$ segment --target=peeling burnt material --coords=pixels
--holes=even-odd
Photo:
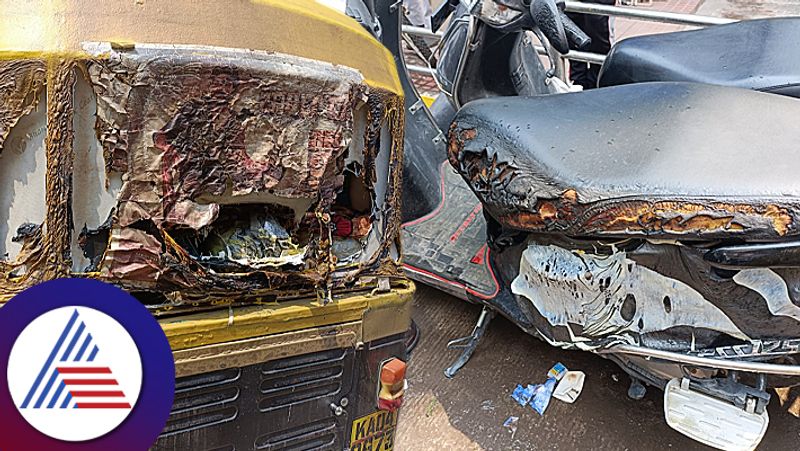
[[[319,199],[321,209],[329,208],[335,194],[342,188],[343,159],[352,126],[352,114],[358,86],[340,95],[305,94],[302,87],[295,93],[276,90],[269,81],[264,81],[263,92],[253,93],[251,74],[191,74],[174,65],[164,65],[176,73],[173,77],[212,78],[203,97],[189,100],[182,98],[165,100],[181,106],[168,124],[153,136],[155,147],[163,151],[164,197],[164,217],[179,220],[171,211],[178,202],[195,199],[204,194],[225,195],[229,182],[234,196],[259,192],[268,192],[280,197]],[[255,141],[259,155],[248,155],[245,142],[248,138]],[[245,96],[259,96],[247,100],[253,104],[236,105],[235,100]],[[153,77],[162,80],[170,76],[154,72]],[[176,90],[168,82],[162,81],[166,90]],[[328,120],[330,124],[319,123],[321,118]]]
[[[365,183],[374,197],[377,180],[375,162],[382,146],[390,150],[388,157],[390,178],[386,191],[384,209],[374,213],[383,217],[386,227],[381,238],[381,245],[369,261],[345,278],[345,282],[351,282],[362,268],[378,268],[376,273],[385,276],[396,276],[402,273],[402,269],[398,262],[390,256],[390,250],[393,245],[401,254],[400,229],[402,213],[401,195],[402,191],[403,143],[402,135],[399,131],[404,129],[404,108],[402,100],[384,93],[379,92],[368,95],[368,103],[367,128],[365,134]],[[390,142],[381,142],[381,124],[388,125]]]
[[[35,237],[41,234],[41,225],[37,224],[29,223],[25,223],[18,228],[15,235],[12,239],[13,242],[25,243],[31,241]]]
[[[23,248],[15,261],[0,261],[0,300],[5,300],[33,283],[71,275],[101,278],[136,292],[162,292],[166,301],[157,308],[165,310],[185,304],[273,301],[279,297],[306,296],[321,290],[350,289],[358,277],[403,276],[389,249],[399,241],[399,187],[401,182],[403,111],[401,98],[381,92],[371,92],[357,71],[286,55],[222,49],[142,46],[119,52],[106,48],[89,59],[70,56],[0,62],[0,79],[18,82],[1,84],[0,139],[34,106],[39,90],[47,88],[46,183],[46,224],[26,226],[19,235]],[[297,216],[290,234],[304,237],[307,249],[302,263],[266,269],[240,265],[236,271],[216,272],[175,239],[183,233],[212,233],[222,205],[231,210],[246,207],[277,207],[293,210]],[[105,171],[122,174],[122,186],[110,218],[97,229],[83,229],[75,239],[90,262],[86,273],[71,273],[72,195],[74,84],[83,73],[97,96],[96,135],[103,150]],[[377,154],[390,161],[385,198],[360,227],[370,233],[368,254],[356,264],[337,266],[331,250],[331,211],[343,187],[345,159],[353,152],[363,152],[363,182],[375,199]],[[355,110],[367,108],[362,148],[351,149]]]
[[[734,274],[721,274],[703,258],[708,249],[704,246],[657,244],[638,239],[623,241],[608,241],[575,239],[556,234],[524,234],[527,240],[492,250],[492,261],[501,290],[493,304],[498,308],[520,312],[506,315],[527,332],[544,337],[551,344],[568,347],[604,347],[621,339],[630,340],[647,347],[678,352],[711,351],[721,346],[738,346],[754,341],[795,340],[800,334],[800,323],[793,317],[773,314],[793,309],[786,300],[787,291],[793,305],[800,306],[800,268],[786,268],[774,270],[783,282],[770,285],[781,289],[779,297],[764,298],[765,290],[747,288],[734,280]],[[652,329],[656,323],[644,317],[641,327],[631,304],[635,299],[637,312],[646,305],[650,313],[659,313],[669,320],[677,322],[682,295],[674,293],[676,287],[684,287],[679,291],[702,297],[705,307],[722,313],[749,340],[743,341],[711,328],[672,325],[662,330],[643,332],[639,329]],[[616,318],[618,324],[628,325],[624,333],[592,336],[577,322],[567,322],[567,326],[554,326],[534,305],[555,304],[553,312],[568,309],[575,311],[577,305],[586,303],[590,292],[604,301],[600,304],[591,304],[585,309],[583,318],[594,318],[607,323],[603,318]],[[546,293],[549,297],[529,297],[512,293],[512,282],[525,276],[520,270],[523,254],[532,244],[545,249],[554,259],[536,272],[545,282],[533,283],[531,293]],[[584,267],[602,261],[606,268],[601,276],[585,271],[574,271],[576,277],[569,279],[557,272],[570,266],[553,264],[565,251],[580,259]],[[649,273],[662,282],[653,283],[655,290],[618,282],[618,274]],[[620,309],[613,317],[591,316],[588,312],[602,310],[607,295],[610,302]],[[627,266],[611,264],[625,254]],[[627,301],[629,310],[620,311]],[[786,349],[785,354],[795,353],[793,349]],[[548,252],[553,248],[559,248],[560,252]],[[695,320],[706,319],[697,314]],[[504,308],[509,305],[516,305],[514,309]]]
[[[0,112],[0,150],[2,150],[9,133],[20,118],[29,113],[35,108],[39,92],[43,89],[46,76],[45,62],[38,59],[21,59],[17,60],[0,60]]]
[[[183,201],[195,202],[200,195],[234,197],[257,193],[292,199],[305,198],[320,202],[321,210],[329,205],[335,192],[341,188],[343,159],[352,130],[353,110],[364,89],[353,72],[342,69],[326,74],[317,67],[308,67],[311,74],[302,75],[284,67],[294,62],[253,59],[245,64],[224,52],[203,55],[159,50],[114,54],[108,59],[89,62],[89,72],[98,97],[99,136],[107,154],[126,153],[132,182],[125,187],[121,196],[120,222],[123,227],[140,219],[181,221],[181,215],[172,212]],[[111,121],[100,121],[100,117],[112,117],[116,114],[123,116]],[[103,140],[103,136],[122,136],[124,140]],[[288,73],[279,77],[281,69]]]
[[[591,349],[616,343],[640,344],[640,335],[664,331],[681,326],[714,331],[743,340],[749,339],[722,311],[690,286],[638,265],[623,252],[616,252],[607,256],[574,253],[560,247],[530,244],[522,255],[519,273],[511,285],[512,293],[526,297],[551,325],[565,327],[569,330],[571,339],[562,346]],[[666,296],[670,303],[664,302]]]
[[[47,132],[45,140],[47,160],[47,179],[46,203],[47,207],[45,244],[49,251],[47,258],[47,265],[57,277],[65,277],[69,275],[72,263],[70,249],[72,224],[71,193],[72,188],[74,132],[73,127],[75,71],[75,62],[67,60],[57,60],[48,62],[47,99]]]
[[[128,172],[134,182],[123,186],[120,202],[119,227],[141,220],[151,220],[161,232],[167,258],[166,268],[148,265],[150,278],[171,284],[185,292],[216,293],[230,289],[274,293],[274,286],[289,291],[318,286],[330,278],[335,267],[330,256],[328,212],[343,184],[344,161],[353,130],[353,112],[367,91],[357,74],[342,68],[324,67],[288,58],[252,58],[243,65],[240,56],[217,52],[207,55],[153,50],[113,55],[111,59],[92,62],[89,69],[94,85],[103,85],[127,103],[126,120],[111,124],[120,130],[110,134],[127,137]],[[249,196],[266,196],[278,204],[304,198],[311,203],[312,221],[303,223],[304,229],[313,231],[314,241],[308,244],[306,268],[241,272],[223,277],[204,268],[170,236],[175,226],[196,228],[212,227],[218,211],[197,215],[203,197],[215,200],[224,197],[229,206]],[[109,274],[123,281],[144,278],[123,272],[129,260],[120,256],[109,259]],[[165,123],[152,134],[152,148],[139,132],[141,124],[152,124]],[[379,129],[387,119],[385,114],[370,116],[368,130]],[[130,84],[115,92],[117,73]],[[160,253],[154,241],[142,246],[152,255]],[[371,161],[378,149],[367,147],[365,161]],[[159,203],[149,201],[160,184]],[[98,109],[120,109],[100,102]],[[371,95],[372,105],[383,103],[379,97]],[[139,252],[134,246],[116,252]]]
[[[50,60],[34,59],[4,60],[0,65],[0,80],[4,81],[0,94],[4,109],[1,114],[2,140],[7,137],[11,127],[34,108],[39,91],[46,86],[48,101],[47,109],[48,125],[45,141],[47,159],[46,176],[46,203],[47,213],[44,225],[25,225],[17,231],[16,241],[22,242],[22,250],[13,261],[0,261],[0,273],[2,277],[0,284],[0,298],[9,298],[28,287],[44,280],[68,276],[70,263],[70,237],[71,209],[69,209],[72,166],[72,94],[74,83],[73,62],[57,58]]]
[[[36,106],[40,92],[45,88],[45,81],[48,76],[47,64],[44,60],[36,58],[21,58],[0,60],[0,114],[0,152],[7,151],[6,141],[10,132],[22,117],[30,113]],[[53,268],[45,264],[46,246],[42,231],[42,224],[27,224],[20,226],[12,240],[22,244],[22,249],[13,261],[0,260],[0,297],[9,297],[38,282],[38,277],[54,274]]]
[[[105,73],[95,69],[93,76],[93,88],[97,96],[96,124],[95,129],[97,137],[103,148],[103,157],[107,173],[115,172],[124,173],[129,169],[128,159],[130,119],[126,113],[131,101],[130,92],[133,86],[136,73],[136,66],[129,61],[119,60],[114,70],[107,64]],[[127,128],[115,124],[129,124]]]
[[[78,243],[83,252],[85,257],[91,262],[88,267],[84,268],[83,272],[92,272],[97,271],[101,262],[108,245],[110,237],[111,224],[113,214],[98,228],[90,230],[85,226],[81,231],[78,239]]]
[[[469,148],[469,142],[476,139],[478,132],[475,128],[460,129],[454,122],[450,134],[449,157],[451,164],[460,171],[491,215],[506,227],[529,232],[557,232],[574,236],[588,236],[597,235],[624,236],[635,235],[705,239],[726,238],[742,235],[758,239],[777,239],[800,234],[795,218],[799,215],[798,208],[783,201],[770,201],[754,203],[727,202],[699,197],[628,196],[581,203],[578,192],[572,188],[559,189],[543,177],[521,170],[510,161],[503,161],[499,152],[493,152],[488,148]]]
[[[13,280],[24,281],[29,271],[36,268],[28,268],[29,264],[34,265],[42,259],[43,239],[42,226],[36,224],[28,223],[18,228],[16,235],[11,239],[15,242],[22,243],[22,248],[13,264],[0,263],[0,270],[4,271],[5,277]]]
[[[771,203],[764,205],[753,205],[718,202],[708,200],[646,201],[631,201],[609,202],[609,206],[600,204],[584,209],[583,217],[589,217],[585,221],[585,228],[590,233],[622,233],[633,232],[680,235],[685,234],[709,235],[742,232],[763,232],[766,236],[779,237],[785,236],[791,232],[796,235],[793,214],[789,207]]]

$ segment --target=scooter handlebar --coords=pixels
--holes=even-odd
[[[568,40],[571,45],[570,47],[576,50],[584,50],[592,43],[592,39],[573,21],[569,17],[565,12],[560,11],[559,15],[564,27],[565,33]]]
[[[530,14],[534,22],[542,32],[555,50],[562,54],[568,53],[569,49],[569,43],[564,26],[564,22],[562,18],[563,13],[554,0],[533,0],[530,4]]]
[[[570,48],[581,50],[587,48],[591,43],[591,38],[576,24],[568,17],[560,6],[563,6],[563,2],[560,3],[555,0],[532,0],[530,4],[530,15],[536,25],[542,32],[555,50],[562,54],[567,54]]]

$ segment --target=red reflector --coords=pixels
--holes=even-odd
[[[405,381],[406,363],[399,359],[393,358],[384,364],[381,370],[380,379],[382,384],[393,385]]]
[[[389,411],[395,411],[402,405],[406,382],[405,381],[406,363],[401,360],[396,358],[392,358],[384,363],[381,367],[380,372],[380,384],[377,403],[380,410]]]
[[[378,409],[388,411],[395,411],[400,408],[403,402],[403,398],[402,396],[395,399],[389,400],[378,398]]]

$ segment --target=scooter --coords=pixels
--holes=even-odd
[[[641,399],[647,385],[663,389],[666,421],[675,429],[706,444],[723,449],[754,449],[767,429],[768,388],[795,385],[800,381],[800,226],[800,186],[796,182],[799,103],[796,99],[800,82],[797,49],[784,45],[800,37],[799,19],[760,20],[662,36],[626,40],[613,49],[600,75],[600,89],[567,94],[571,87],[558,81],[554,56],[582,43],[553,0],[460,2],[454,9],[438,55],[437,77],[447,103],[426,108],[401,69],[406,94],[404,258],[407,272],[413,277],[485,307],[472,335],[458,342],[466,351],[446,373],[451,377],[474,350],[493,315],[500,313],[525,331],[557,347],[594,352],[614,361],[633,378],[629,395]],[[392,20],[394,1],[375,4],[383,29],[383,39],[403,69],[399,24]],[[545,68],[535,51],[535,39],[549,51],[551,67]]]

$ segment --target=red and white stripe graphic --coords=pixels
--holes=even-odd
[[[106,409],[123,408],[130,409],[131,407],[112,372],[109,367],[91,366],[58,366],[57,370],[74,402],[75,408],[84,409]]]

